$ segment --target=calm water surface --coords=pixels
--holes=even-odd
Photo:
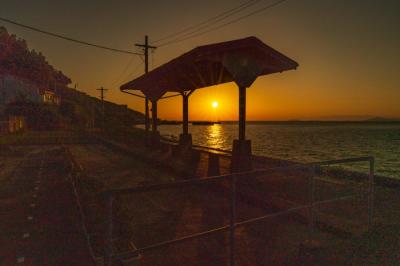
[[[375,156],[376,162],[376,174],[397,178],[400,178],[400,124],[362,124],[358,123],[320,124],[254,124],[248,123],[246,130],[246,138],[251,139],[253,154],[305,162],[363,156]],[[206,125],[188,126],[193,136],[193,142],[199,145],[223,149],[231,150],[233,139],[237,138],[238,128],[236,124],[217,124],[208,126]],[[180,125],[160,125],[159,130],[162,135],[177,139],[182,130]],[[351,166],[354,170],[368,171],[368,163],[361,163]]]

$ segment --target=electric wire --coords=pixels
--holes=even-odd
[[[93,43],[91,43],[68,37],[60,34],[54,33],[47,31],[34,27],[14,21],[6,18],[0,17],[0,21],[2,21],[8,23],[27,29],[44,34],[50,36],[61,39],[80,44],[110,51],[119,53],[135,55],[141,55],[140,53],[132,52],[127,50],[123,50],[115,48],[105,46]]]
[[[240,21],[244,19],[262,12],[277,6],[289,0],[280,0],[264,7],[256,10],[252,12],[229,21],[225,23],[198,33],[188,36],[184,38],[179,38],[158,45],[158,47],[164,47],[173,44],[197,37],[205,34],[219,29],[223,27],[227,26]]]
[[[122,84],[126,83],[128,80],[132,80],[132,76],[135,76],[138,72],[139,69],[144,63],[140,61],[133,69],[128,75],[127,74],[123,80],[122,78]]]
[[[250,0],[240,5],[228,10],[221,13],[215,16],[203,21],[199,23],[185,28],[181,30],[168,35],[162,38],[156,40],[152,43],[158,43],[158,42],[177,37],[183,33],[189,34],[200,30],[213,24],[231,16],[257,3],[263,0]],[[193,31],[190,30],[195,30]]]
[[[132,56],[127,63],[116,79],[114,81],[111,86],[112,87],[116,86],[125,76],[125,75],[130,67],[131,67],[132,63],[135,61],[136,57],[134,56]]]

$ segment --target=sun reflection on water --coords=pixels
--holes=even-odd
[[[222,126],[220,125],[222,124],[214,124],[207,127],[206,131],[207,137],[206,135],[207,146],[220,149],[223,149],[224,137],[224,131]]]

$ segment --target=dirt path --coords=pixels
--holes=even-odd
[[[91,260],[80,224],[79,214],[73,195],[72,187],[64,170],[64,158],[61,150],[57,148],[42,148],[28,154],[12,174],[11,181],[7,186],[2,188],[0,210],[1,217],[0,225],[2,233],[0,237],[0,265],[93,265]]]

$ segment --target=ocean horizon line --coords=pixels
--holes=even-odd
[[[390,120],[373,120],[369,119],[367,120],[247,120],[246,123],[251,124],[303,124],[318,123],[325,124],[340,123],[344,123],[373,124],[400,124],[400,119],[394,120],[396,119]],[[188,122],[191,123],[203,122],[216,123],[235,124],[239,122],[236,120],[220,120],[216,121],[206,120],[192,120]],[[180,120],[160,120],[160,124],[180,124],[183,122]]]

